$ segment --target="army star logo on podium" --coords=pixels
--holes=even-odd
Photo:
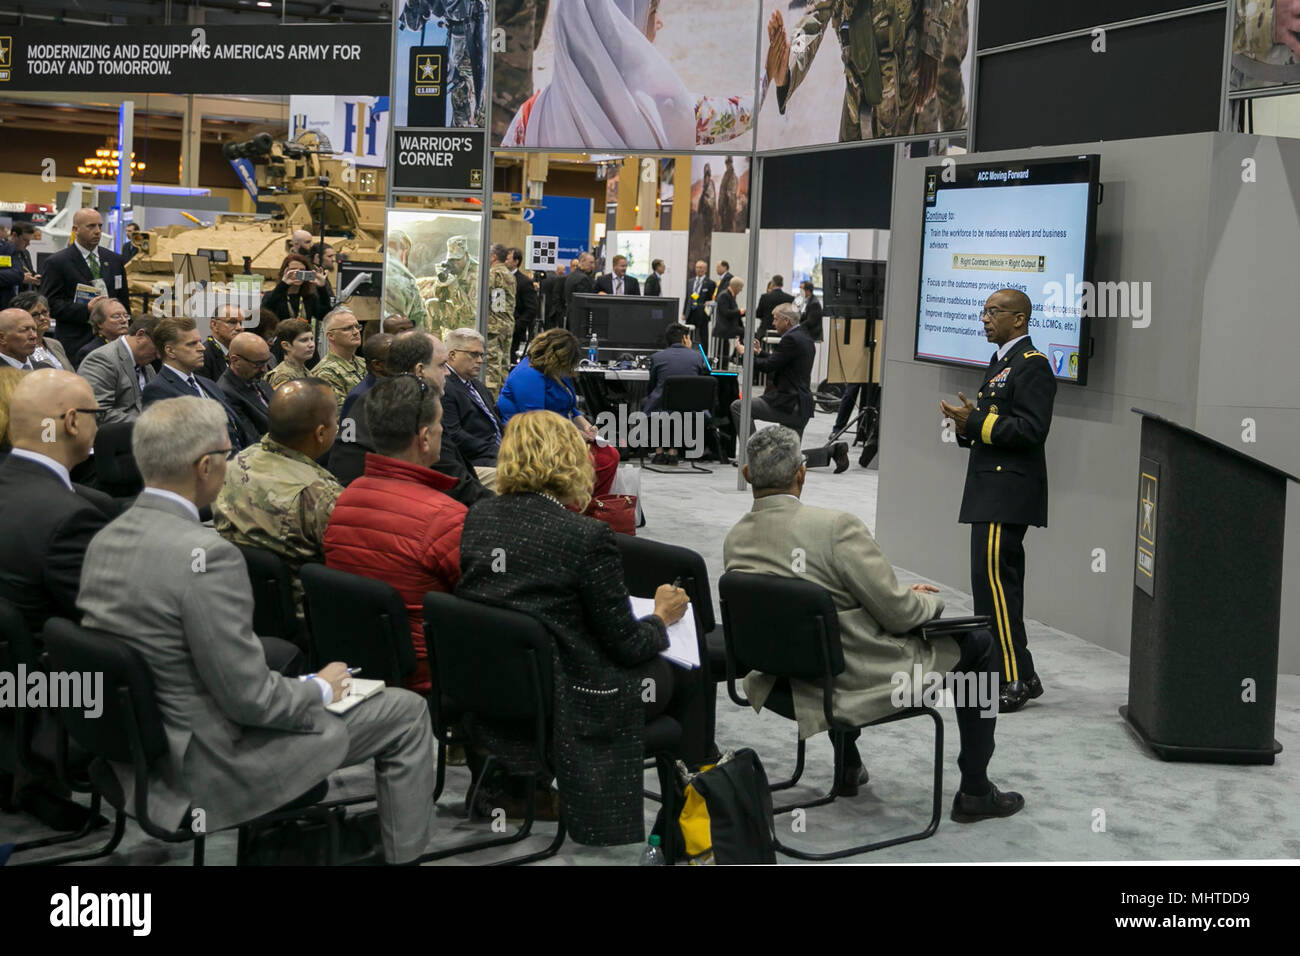
[[[1156,534],[1158,515],[1158,504],[1159,463],[1143,457],[1141,461],[1139,490],[1136,565],[1135,585],[1153,597],[1154,567],[1156,552]]]

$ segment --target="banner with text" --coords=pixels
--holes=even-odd
[[[471,129],[396,129],[392,170],[392,187],[395,192],[452,191],[481,191],[484,186],[484,131]]]

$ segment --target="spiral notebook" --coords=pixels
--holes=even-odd
[[[385,686],[384,681],[353,678],[347,694],[339,700],[326,705],[326,709],[337,714],[345,713],[366,699],[382,691]]]
[[[666,628],[670,646],[665,650],[660,652],[660,656],[679,666],[690,669],[695,669],[701,666],[694,614],[689,602],[682,618],[676,623]],[[630,596],[632,613],[635,617],[642,618],[654,614],[654,599]]]

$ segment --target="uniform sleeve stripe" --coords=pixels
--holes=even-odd
[[[998,418],[997,413],[989,413],[984,420],[981,430],[981,441],[986,444],[992,444],[991,436],[993,428]]]

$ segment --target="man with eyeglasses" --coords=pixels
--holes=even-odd
[[[1057,385],[1048,358],[1035,348],[1027,333],[1032,302],[1021,290],[1005,289],[990,294],[980,315],[988,341],[996,346],[974,403],[959,391],[960,406],[940,401],[943,416],[953,422],[958,444],[971,450],[958,521],[971,524],[972,588],[975,614],[991,616],[1003,658],[1000,712],[1013,713],[1044,692],[1028,648],[1023,616],[1023,591],[1026,564],[1023,540],[1028,525],[1046,527],[1048,494],[1045,444],[1051,421]]]
[[[210,322],[210,332],[204,343],[204,358],[200,373],[213,381],[219,381],[229,365],[229,354],[233,337],[242,331],[246,315],[238,305],[227,304],[218,307]]]
[[[26,311],[11,308],[0,311],[0,360],[11,367],[23,370],[49,368],[47,364],[32,360],[39,341],[36,320]]]
[[[362,337],[360,322],[350,310],[340,306],[327,314],[323,320],[328,352],[312,370],[312,375],[328,383],[335,394],[337,408],[341,412],[343,404],[350,391],[361,382],[366,373],[364,363],[357,356]]]
[[[271,356],[269,345],[259,334],[241,331],[230,340],[227,356],[228,367],[217,382],[236,415],[242,418],[245,431],[254,431],[259,439],[269,428],[268,417],[272,391],[264,379]]]
[[[76,602],[84,556],[91,539],[114,514],[106,497],[73,483],[69,474],[89,456],[97,431],[95,400],[90,385],[70,371],[43,369],[25,375],[15,389],[10,402],[8,432],[13,448],[0,467],[0,556],[0,598],[15,606],[32,632],[37,634],[51,616],[79,620]],[[74,830],[87,820],[87,812],[66,799],[66,794],[56,780],[26,777],[10,749],[0,757],[0,768],[12,768],[14,775],[0,784],[0,798],[11,802],[55,829]],[[13,748],[12,710],[0,707],[0,740],[5,748]],[[36,742],[39,751],[44,728],[38,724]]]
[[[127,331],[131,318],[126,306],[114,299],[104,296],[99,296],[89,302],[88,307],[89,320],[95,335],[73,355],[73,367],[78,368],[90,353],[117,340]]]
[[[38,292],[28,290],[18,293],[10,301],[9,307],[27,311],[37,322],[37,333],[41,340],[32,356],[34,361],[44,362],[57,369],[72,370],[73,366],[61,342],[56,338],[48,334],[51,326],[51,315],[48,303]]]
[[[496,462],[503,431],[503,426],[490,392],[478,379],[484,364],[485,352],[484,338],[473,328],[460,328],[449,333],[445,343],[448,349],[446,384],[443,399],[443,441],[453,443],[473,465],[481,480],[490,488],[494,484]],[[485,470],[492,472],[485,479]]]

